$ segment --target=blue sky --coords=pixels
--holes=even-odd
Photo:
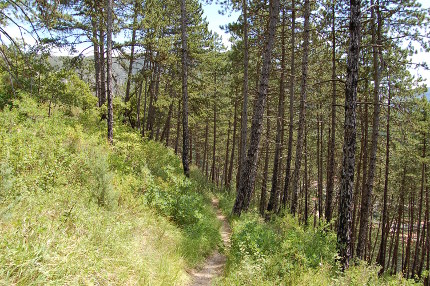
[[[222,7],[218,4],[213,3],[208,5],[203,4],[204,14],[209,24],[209,29],[217,33],[222,37],[224,45],[230,48],[229,37],[231,37],[218,26],[233,22],[237,20],[240,14],[240,12],[225,13],[227,14],[222,15],[217,11],[222,10]]]

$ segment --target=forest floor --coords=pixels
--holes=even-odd
[[[212,199],[212,204],[217,214],[217,218],[222,222],[221,229],[221,235],[224,248],[222,252],[220,249],[215,250],[206,260],[203,265],[191,271],[191,275],[192,279],[190,285],[193,286],[199,286],[210,285],[214,280],[222,275],[224,270],[227,259],[225,253],[226,249],[230,247],[231,228],[230,227],[226,217],[222,213],[219,207],[219,201],[216,197]]]

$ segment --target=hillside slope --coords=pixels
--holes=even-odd
[[[115,130],[115,143],[112,148],[106,143],[104,122],[100,122],[100,115],[97,110],[55,109],[51,117],[46,117],[48,106],[36,104],[33,100],[23,97],[22,101],[15,101],[14,107],[0,112],[0,285],[182,285],[189,280],[188,270],[202,261],[220,241],[219,226],[203,181],[185,178],[182,174],[180,161],[173,151],[157,143],[142,140],[139,135],[119,124]]]

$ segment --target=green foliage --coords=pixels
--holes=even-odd
[[[268,256],[273,255],[279,251],[280,241],[273,229],[266,227],[259,217],[251,214],[247,214],[238,222],[233,225],[233,233],[231,239],[231,250],[233,263],[238,263],[246,256],[253,260],[258,261],[258,260]]]
[[[47,117],[47,106],[38,104],[24,93],[21,100],[13,102],[13,107],[4,109],[0,115],[0,228],[0,285],[149,285],[184,285],[189,278],[185,270],[200,262],[219,242],[218,224],[215,215],[208,202],[207,193],[196,189],[200,184],[182,176],[179,159],[161,144],[143,141],[140,135],[120,126],[115,129],[115,146],[110,146],[105,139],[105,127],[96,111],[78,112],[79,116],[64,116],[58,107],[54,109],[51,117]],[[150,202],[150,195],[157,197]]]
[[[326,233],[322,230],[304,229],[298,225],[297,220],[291,217],[278,218],[270,223],[266,223],[256,214],[245,214],[238,220],[234,221],[233,225],[232,246],[230,251],[229,262],[228,275],[223,283],[227,285],[231,284],[240,285],[246,281],[252,281],[251,285],[259,285],[263,278],[264,285],[283,284],[295,283],[297,279],[304,270],[309,269],[316,269],[324,262],[335,260],[336,253],[335,244],[335,236],[330,233]],[[257,274],[253,274],[254,268],[258,268]],[[248,277],[249,274],[252,278]]]
[[[217,281],[217,285],[319,285],[323,286],[372,285],[418,285],[414,281],[405,279],[400,276],[390,276],[378,277],[379,267],[361,262],[357,266],[352,266],[343,274],[337,264],[336,237],[335,233],[326,230],[322,227],[316,229],[299,225],[297,219],[287,215],[283,217],[277,217],[267,223],[256,213],[250,212],[232,221],[232,227],[231,248],[228,254],[228,263],[225,277]],[[233,196],[227,193],[217,194],[225,206],[223,209],[230,213]]]

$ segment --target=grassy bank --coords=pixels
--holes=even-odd
[[[47,106],[37,104],[24,96],[21,101],[15,101],[13,109],[5,108],[0,114],[0,285],[148,285],[182,285],[189,280],[186,270],[195,266],[219,243],[219,224],[211,207],[208,192],[200,180],[184,178],[180,161],[173,151],[158,143],[142,140],[138,134],[117,124],[115,130],[114,147],[107,144],[105,137],[105,123],[101,122],[98,110],[54,109],[52,116],[47,118]]]

